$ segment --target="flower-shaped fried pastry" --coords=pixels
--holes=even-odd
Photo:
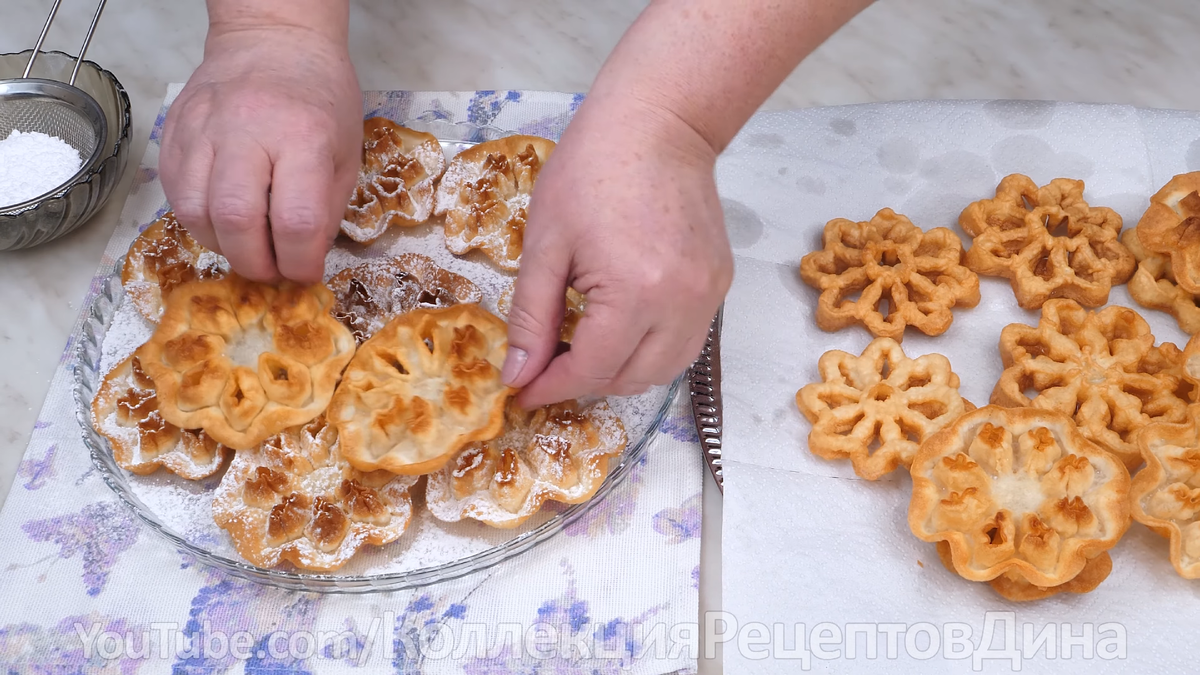
[[[840,351],[828,351],[820,357],[819,368],[823,381],[806,385],[796,395],[797,406],[813,425],[808,440],[810,452],[827,459],[849,458],[857,475],[874,481],[900,466],[909,467],[921,441],[975,407],[958,395],[959,377],[952,372],[949,361],[941,354],[929,354],[913,359],[906,356],[898,343],[889,338],[876,338],[859,357]]]
[[[341,226],[341,232],[356,242],[365,243],[375,240],[392,225],[411,227],[425,222],[433,210],[435,183],[445,169],[445,156],[437,139],[430,134],[409,129],[384,118],[371,118],[364,121],[363,157],[355,190],[345,212]]]
[[[1156,423],[1147,426],[1135,437],[1147,465],[1133,477],[1131,492],[1132,518],[1169,540],[1169,558],[1178,573],[1188,579],[1200,579],[1200,406],[1192,406],[1186,419],[1179,423]]]
[[[978,277],[961,264],[962,247],[958,237],[945,227],[923,232],[905,217],[885,208],[866,223],[837,218],[828,222],[824,230],[823,249],[804,256],[800,266],[801,277],[809,285],[821,291],[816,316],[818,327],[830,332],[857,323],[863,324],[873,335],[901,340],[906,326],[911,325],[928,335],[940,335],[952,324],[952,307],[974,307],[980,299]]]
[[[404,532],[412,516],[410,490],[417,478],[381,472],[364,473],[351,468],[338,451],[336,430],[321,416],[307,424],[287,429],[250,451],[239,451],[215,492],[213,502],[213,517],[218,526],[228,531],[240,555],[259,567],[273,567],[286,560],[305,570],[328,571],[340,568],[365,545],[379,546],[395,540]]]
[[[547,500],[573,504],[589,500],[607,477],[609,459],[623,453],[628,438],[621,420],[604,400],[586,405],[571,400],[527,412],[510,403],[504,433],[495,439],[469,444],[441,469],[428,477],[426,501],[431,513],[441,520],[450,522],[471,518],[499,528],[514,528],[536,513]]]
[[[216,440],[237,450],[247,450],[287,428],[308,422],[325,410],[344,367],[354,354],[355,342],[351,332],[330,315],[334,295],[323,285],[304,287],[287,284],[276,286],[252,282],[233,274],[219,280],[194,282],[178,287],[171,295],[157,331],[137,352],[142,367],[154,382],[163,419],[183,429],[202,429]]]
[[[1143,247],[1150,252],[1168,257],[1176,282],[1187,293],[1200,295],[1200,171],[1175,176],[1166,185],[1150,198],[1150,205],[1139,221],[1136,230],[1138,238]]]
[[[183,430],[167,422],[160,414],[153,381],[143,372],[137,356],[131,356],[111,370],[105,377],[92,403],[92,414],[95,430],[109,440],[116,463],[124,469],[136,474],[150,474],[162,467],[187,480],[199,480],[215,474],[232,452],[201,430]]]
[[[229,272],[228,263],[223,257],[204,248],[179,224],[172,212],[168,212],[151,224],[135,239],[128,252],[121,273],[122,288],[140,314],[150,322],[157,323],[161,317],[165,298],[178,286],[189,281],[221,278]]]
[[[450,163],[437,189],[435,214],[445,217],[446,246],[453,254],[462,255],[473,249],[480,249],[503,270],[516,271],[519,267],[529,200],[538,174],[555,147],[555,142],[543,138],[517,135],[481,143],[459,153]]]
[[[1176,281],[1168,256],[1151,253],[1142,246],[1136,228],[1124,231],[1120,239],[1134,255],[1138,263],[1137,269],[1128,282],[1128,289],[1132,298],[1142,306],[1167,312],[1176,319],[1181,329],[1192,336],[1200,331],[1200,297],[1183,290]]]
[[[1011,600],[1034,599],[1062,591],[1085,592],[1096,587],[1112,564],[1106,556],[1130,525],[1129,474],[1121,462],[1082,436],[1068,417],[1053,412],[1030,408],[1008,409],[990,405],[967,414],[924,441],[911,466],[913,489],[908,516],[911,532],[924,541],[937,542],[953,571],[971,581],[989,581],[995,590]]]
[[[1140,464],[1142,458],[1131,435],[1152,421],[1182,421],[1194,388],[1184,378],[1182,353],[1170,342],[1156,347],[1148,324],[1132,309],[1113,305],[1098,312],[1088,311],[1069,299],[1046,301],[1038,327],[1012,323],[1001,332],[1000,351],[1005,369],[993,391],[990,402],[1009,407],[1029,406],[1056,411],[1072,417],[1084,435],[1122,460],[1130,470]]]
[[[503,430],[505,404],[515,391],[501,383],[500,371],[507,348],[507,327],[503,321],[474,304],[461,304],[441,309],[418,309],[395,318],[360,347],[330,403],[328,417],[338,428],[341,450],[352,466],[362,471],[386,470],[401,474],[416,475],[437,471],[467,443],[492,439]]]
[[[480,289],[470,280],[441,268],[429,257],[414,252],[370,260],[352,268],[345,269],[333,276],[327,284],[335,296],[334,316],[351,330],[359,344],[368,339],[391,319],[400,314],[420,308],[439,308],[461,303],[478,303],[483,299]]]
[[[1021,308],[1037,309],[1049,298],[1069,298],[1092,308],[1106,303],[1111,287],[1129,280],[1136,266],[1133,254],[1117,239],[1123,224],[1120,216],[1110,208],[1089,206],[1083,198],[1083,181],[1059,178],[1040,189],[1025,175],[1012,174],[1001,180],[994,198],[973,202],[960,215],[959,224],[974,240],[965,257],[965,265],[981,275],[1008,278]]]

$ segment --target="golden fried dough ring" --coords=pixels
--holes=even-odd
[[[336,430],[321,416],[305,425],[289,428],[252,450],[239,452],[213,495],[213,517],[218,526],[228,531],[239,554],[259,567],[273,567],[285,560],[300,568],[318,571],[331,571],[342,567],[365,545],[380,546],[396,540],[405,530],[412,516],[410,489],[417,479],[383,472],[363,473],[351,468],[337,450]]]
[[[180,285],[191,281],[220,278],[228,274],[228,262],[222,257],[204,248],[179,224],[172,212],[168,212],[151,224],[133,241],[122,268],[121,278],[123,290],[140,314],[150,322],[157,323],[162,315],[164,298]]]
[[[990,402],[1009,407],[1033,406],[1071,416],[1084,436],[1121,459],[1131,471],[1142,462],[1132,434],[1153,421],[1182,421],[1194,388],[1184,378],[1182,353],[1172,342],[1156,346],[1148,324],[1132,309],[1112,305],[1099,312],[1089,311],[1069,299],[1046,301],[1038,327],[1012,323],[1001,332],[1000,351],[1005,368],[993,392]]]
[[[822,381],[804,386],[796,395],[797,406],[813,425],[808,438],[809,451],[826,459],[850,459],[856,475],[874,481],[897,468],[910,466],[921,441],[975,407],[958,394],[959,379],[944,356],[936,353],[908,359],[898,343],[889,338],[876,338],[859,357],[834,349],[823,354],[818,363]]]
[[[1123,224],[1120,216],[1110,208],[1089,206],[1083,198],[1084,185],[1082,181],[1060,178],[1039,189],[1026,175],[1012,174],[1001,180],[994,198],[971,203],[960,215],[959,224],[974,240],[965,257],[965,264],[980,275],[1008,278],[1021,308],[1037,309],[1050,298],[1068,298],[1090,308],[1105,304],[1112,286],[1127,281],[1137,267],[1133,254],[1117,239]]]
[[[437,189],[435,215],[445,216],[446,247],[454,254],[462,255],[473,249],[480,249],[503,270],[515,271],[519,268],[528,204],[538,174],[555,147],[555,142],[539,137],[517,135],[481,143],[459,153],[450,163]]]
[[[341,232],[356,242],[367,243],[379,237],[392,225],[411,227],[425,222],[433,210],[435,183],[445,169],[445,156],[437,139],[432,135],[403,127],[388,119],[376,117],[364,121],[363,157],[355,190],[345,211]]]
[[[107,438],[118,466],[135,474],[152,474],[161,467],[187,480],[200,480],[216,474],[232,453],[231,449],[218,443],[202,430],[182,430],[164,420],[159,411],[153,382],[143,371],[137,356],[130,356],[106,375],[92,403],[92,417],[96,431]]]
[[[503,429],[505,404],[514,391],[499,380],[507,345],[507,324],[474,304],[462,304],[440,309],[418,309],[395,318],[359,348],[330,404],[328,417],[338,428],[342,453],[355,468],[365,471],[384,469],[395,473],[415,475],[437,471],[468,443],[494,438]]]
[[[1200,171],[1175,176],[1166,185],[1150,198],[1150,205],[1139,221],[1136,230],[1140,242],[1149,252],[1169,257],[1175,280],[1184,291],[1190,294],[1200,294]]]
[[[913,534],[927,542],[944,542],[949,549],[950,566],[961,576],[971,581],[992,581],[1002,576],[1043,588],[1058,587],[1078,577],[1092,561],[1117,544],[1130,524],[1130,476],[1121,462],[1084,437],[1065,415],[1033,408],[1006,408],[990,405],[967,414],[923,442],[910,469],[914,486],[907,519]],[[1079,586],[1093,586],[1087,576]]]
[[[429,257],[414,252],[370,260],[352,268],[345,269],[333,276],[327,284],[335,296],[334,316],[350,330],[359,344],[369,338],[395,316],[420,308],[439,308],[461,303],[479,303],[482,299],[482,291],[470,280],[441,268]]]
[[[335,298],[323,284],[303,288],[288,283],[278,287],[249,281],[232,274],[224,279],[184,284],[172,292],[159,327],[137,353],[143,367],[154,382],[163,418],[182,429],[202,429],[216,440],[237,450],[249,449],[289,427],[309,422],[326,409],[343,369],[353,355],[355,346],[353,335],[329,314]]]
[[[469,517],[497,528],[514,528],[535,514],[547,500],[570,504],[580,503],[592,498],[607,476],[609,459],[623,453],[628,437],[620,419],[603,400],[586,405],[571,400],[532,411],[524,411],[514,404],[509,405],[504,433],[496,439],[469,444],[440,470],[429,475],[425,499],[431,513],[440,520],[453,522]]]
[[[815,317],[821,330],[834,331],[856,323],[864,325],[873,335],[901,340],[906,326],[910,325],[928,335],[941,335],[952,324],[952,307],[974,307],[980,299],[978,277],[961,264],[962,247],[957,235],[944,227],[923,232],[902,215],[886,208],[881,210],[867,223],[835,218],[825,225],[822,249],[805,255],[800,266],[801,279],[821,292]]]

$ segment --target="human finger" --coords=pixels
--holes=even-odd
[[[214,156],[211,145],[202,141],[183,145],[175,143],[167,145],[164,138],[163,154],[160,163],[160,178],[167,201],[180,224],[204,247],[220,253],[219,245],[209,215],[209,192]]]
[[[278,274],[270,241],[267,214],[271,167],[270,159],[263,147],[252,141],[236,141],[222,144],[216,148],[210,187],[209,204],[209,216],[221,248],[232,269],[244,277],[258,281],[274,281]]]
[[[551,361],[559,341],[560,327],[565,309],[565,297],[569,264],[569,251],[555,238],[544,238],[523,251],[521,268],[518,274],[508,319],[508,350],[502,372],[502,380],[510,386],[523,387],[538,376]]]
[[[303,283],[314,283],[322,281],[325,257],[332,243],[345,203],[334,204],[334,165],[332,157],[322,151],[305,148],[297,148],[285,152],[279,156],[274,166],[270,199],[270,227],[275,249],[276,262],[281,276]]]
[[[570,350],[552,359],[547,367],[522,390],[518,397],[518,404],[527,409],[605,391],[631,356],[647,331],[648,321],[632,311],[601,305],[590,305],[576,328]]]

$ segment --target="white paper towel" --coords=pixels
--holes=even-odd
[[[805,623],[805,639],[818,623],[831,641],[835,627],[842,637],[809,665],[816,671],[962,672],[1024,668],[1025,672],[1192,672],[1192,627],[1200,624],[1200,583],[1179,579],[1167,559],[1167,543],[1136,523],[1113,553],[1114,572],[1095,592],[1028,603],[1006,602],[983,584],[969,583],[944,570],[931,545],[914,538],[905,519],[911,483],[902,471],[876,483],[856,479],[848,463],[815,458],[805,447],[809,426],[794,404],[796,390],[817,378],[817,359],[830,348],[859,354],[872,337],[860,327],[825,334],[814,322],[817,293],[797,279],[800,257],[819,246],[823,223],[836,217],[867,221],[879,208],[892,207],[923,229],[945,226],[961,234],[956,217],[970,201],[993,196],[998,180],[1011,172],[1025,173],[1041,185],[1057,176],[1085,179],[1088,202],[1115,209],[1132,228],[1154,192],[1173,175],[1200,167],[1200,115],[1112,106],[1000,101],[996,102],[918,102],[819,109],[758,116],[738,137],[718,164],[718,179],[736,260],[735,282],[727,302],[723,338],[726,475],[723,538],[723,608],[736,621],[788,625],[786,646],[772,636],[765,649],[792,648],[794,624]],[[950,330],[932,339],[910,329],[902,344],[910,357],[937,351],[948,356],[969,401],[985,405],[1002,369],[997,347],[1001,327],[1017,321],[1036,325],[1038,313],[1020,310],[1005,280],[983,278],[979,306],[957,311]],[[726,672],[797,672],[803,664],[753,660],[762,647],[725,645]],[[1169,315],[1139,307],[1120,286],[1110,295],[1110,303],[1134,307],[1147,319],[1157,339],[1183,345],[1187,338]],[[971,658],[989,646],[1001,650],[1007,625],[1013,625],[1017,661]],[[901,631],[894,659],[887,653],[887,630],[881,622],[921,627],[910,649]],[[848,624],[857,624],[858,644],[850,658]],[[867,653],[864,632],[875,630],[878,651]],[[992,644],[981,644],[987,622],[999,629]],[[1039,634],[1056,647],[1053,661],[1045,644],[1034,651]],[[929,629],[942,646],[930,652]]]

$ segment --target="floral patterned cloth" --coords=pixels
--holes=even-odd
[[[140,523],[115,497],[94,468],[82,442],[72,398],[71,369],[79,322],[63,354],[0,520],[0,665],[5,674],[262,673],[459,673],[472,675],[694,672],[694,651],[661,638],[697,622],[703,464],[684,396],[679,396],[640,464],[605,500],[549,541],[513,559],[470,576],[414,590],[363,595],[328,595],[293,592],[248,582],[200,564]],[[583,97],[546,93],[480,91],[459,93],[376,92],[365,95],[365,110],[465,140],[480,140],[512,131],[558,138]],[[180,87],[171,87],[123,213],[82,307],[86,308],[138,231],[167,208],[156,171],[164,113]]]

